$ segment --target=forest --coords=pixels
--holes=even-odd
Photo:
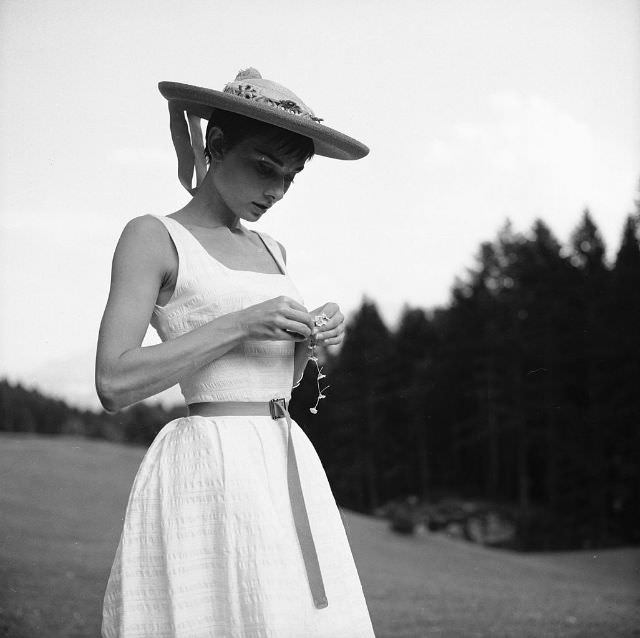
[[[339,505],[364,513],[375,513],[388,502],[410,496],[432,502],[449,496],[503,505],[513,512],[519,549],[552,549],[639,544],[640,540],[640,200],[634,214],[627,216],[615,256],[609,263],[602,237],[589,212],[585,210],[567,245],[562,245],[544,222],[538,219],[527,233],[519,233],[507,222],[494,240],[481,244],[473,266],[453,284],[449,304],[435,309],[405,308],[395,328],[385,325],[374,300],[365,299],[347,322],[344,342],[337,354],[320,353],[329,388],[315,416],[308,411],[316,403],[316,367],[309,365],[302,385],[294,392],[290,411],[316,447]],[[0,429],[7,431],[79,435],[147,446],[165,422],[185,414],[184,407],[167,410],[155,404],[138,404],[116,415],[79,410],[34,391],[0,381]]]

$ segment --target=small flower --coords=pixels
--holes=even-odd
[[[329,386],[322,388],[320,386],[320,379],[326,378],[326,375],[322,371],[323,367],[319,365],[315,347],[316,345],[315,340],[312,336],[309,348],[311,351],[309,359],[315,363],[318,374],[316,382],[317,385],[318,395],[315,406],[309,409],[311,413],[315,415],[318,411],[317,408],[320,400],[327,397],[323,393]],[[315,317],[316,322],[316,326],[324,320],[329,320],[325,313],[321,313],[323,314]]]

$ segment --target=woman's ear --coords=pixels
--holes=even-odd
[[[207,146],[211,155],[211,160],[222,160],[224,153],[224,135],[222,130],[216,126],[212,126],[209,131],[207,137]]]

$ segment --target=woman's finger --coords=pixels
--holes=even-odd
[[[327,317],[331,319],[339,310],[339,305],[333,302],[328,302],[323,305],[312,312],[313,316],[319,315],[323,313],[327,315]]]
[[[327,316],[331,318],[339,311],[339,305],[333,302],[329,302],[324,305],[324,309],[323,311]]]
[[[293,331],[287,330],[281,330],[276,333],[276,337],[280,340],[292,340],[298,342],[308,340],[301,334]]]
[[[284,297],[283,299],[287,305],[294,309],[308,314],[308,311],[305,306],[293,299],[289,297]]]
[[[288,319],[284,319],[277,327],[290,333],[294,333],[305,339],[309,338],[311,334],[311,328],[305,323]]]
[[[323,331],[319,332],[317,335],[318,340],[322,342],[326,342],[326,340],[334,338],[340,336],[344,333],[344,328],[341,324],[335,328],[331,330]]]
[[[342,326],[344,321],[344,317],[341,312],[339,312],[331,318],[327,323],[317,329],[319,333],[324,333],[332,331]]]
[[[310,331],[314,328],[314,319],[306,310],[302,310],[290,308],[285,311],[284,315],[287,319],[299,322],[304,324],[308,327]]]

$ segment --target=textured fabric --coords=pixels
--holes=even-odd
[[[374,638],[373,629],[343,524],[321,463],[311,442],[295,421],[290,424],[301,483],[329,603],[327,608],[314,607],[292,513],[287,484],[287,422],[264,416],[193,416],[170,421],[159,433],[143,458],[130,494],[123,529],[104,597],[102,637],[114,638]],[[262,238],[284,273],[271,275],[229,269],[211,257],[188,230],[170,218],[158,217],[170,234],[178,253],[179,265],[175,294],[166,306],[155,308],[152,323],[163,340],[173,338],[225,313],[283,294],[302,300],[287,274],[276,243],[265,234]],[[263,401],[282,396],[289,398],[293,376],[293,344],[286,342],[247,342],[195,373],[181,384],[186,401]]]
[[[158,217],[166,226],[177,250],[179,265],[174,295],[164,307],[156,306],[151,321],[162,340],[172,339],[206,324],[212,319],[284,294],[302,303],[300,294],[287,274],[267,274],[229,269],[212,257],[186,228],[172,218]],[[182,380],[179,386],[187,403],[210,401],[266,401],[281,397],[290,398],[293,379],[293,363],[294,343],[289,341],[245,341],[241,345]],[[263,241],[284,273],[286,272],[277,243],[266,234],[261,234]]]

